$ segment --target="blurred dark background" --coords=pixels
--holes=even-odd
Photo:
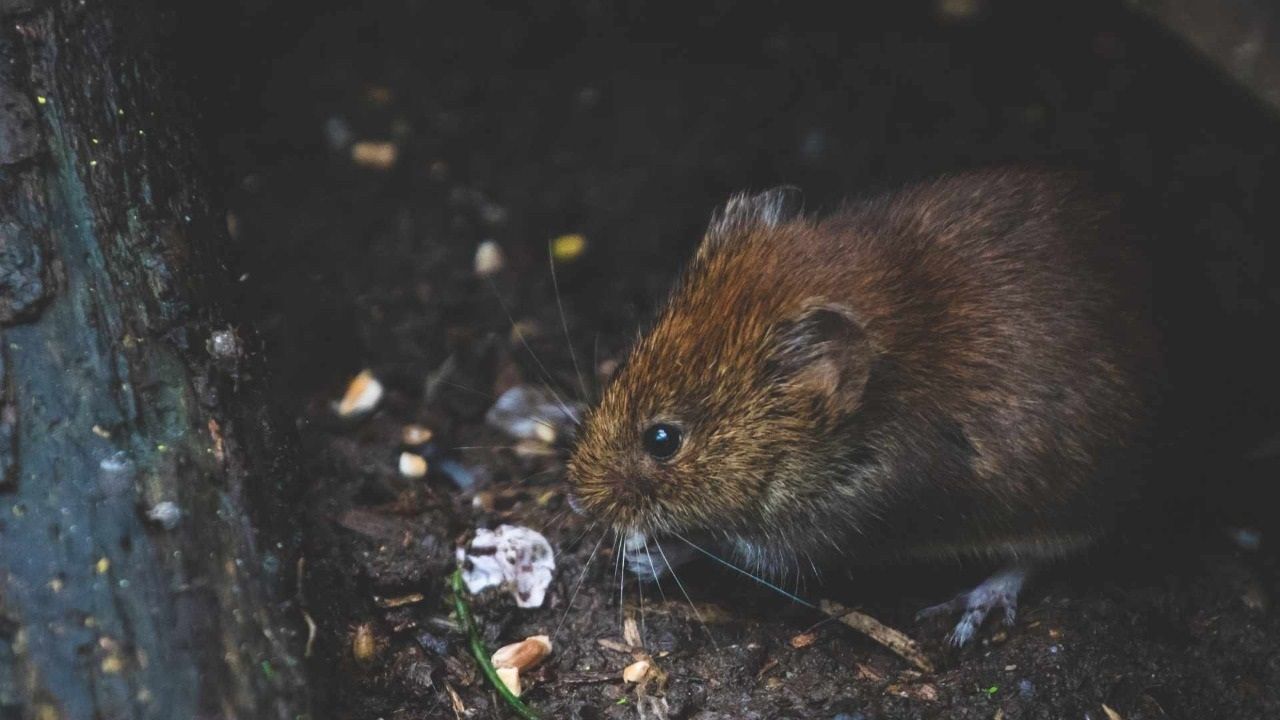
[[[262,228],[244,243],[242,265],[260,280],[247,286],[246,310],[287,315],[290,329],[342,358],[366,354],[371,348],[350,345],[341,323],[360,323],[343,299],[344,278],[368,271],[370,244],[408,222],[420,244],[473,244],[486,236],[533,253],[559,232],[582,231],[593,241],[589,266],[579,268],[564,292],[608,300],[576,307],[593,331],[627,333],[661,289],[696,241],[709,210],[732,191],[789,182],[803,189],[810,209],[933,173],[1012,160],[1085,168],[1125,196],[1150,230],[1176,366],[1184,366],[1184,387],[1246,446],[1275,422],[1280,343],[1267,342],[1280,298],[1280,283],[1264,252],[1278,232],[1275,116],[1172,35],[1118,3],[919,2],[842,4],[746,3],[534,2],[512,11],[487,3],[375,2],[342,9],[258,0],[182,15],[184,64],[205,101],[208,132],[219,139],[214,162],[235,202],[270,203],[286,227]],[[378,177],[334,159],[333,133],[396,139],[401,153],[395,169]],[[392,91],[386,104],[368,101],[372,86]]]

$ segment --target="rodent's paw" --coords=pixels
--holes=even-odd
[[[632,533],[623,544],[623,560],[627,570],[644,582],[655,582],[692,558],[692,552],[686,547],[674,545],[650,538],[645,534]]]
[[[1012,625],[1016,619],[1017,599],[1027,575],[1027,569],[1020,567],[1010,567],[995,574],[970,591],[959,594],[949,601],[923,609],[916,616],[917,620],[960,613],[960,619],[948,636],[950,644],[956,647],[962,647],[971,641],[992,609],[997,607],[1003,609],[1003,620],[1006,625]]]

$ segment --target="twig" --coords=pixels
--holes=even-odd
[[[482,671],[499,694],[517,715],[526,720],[540,720],[540,716],[531,708],[522,701],[502,682],[489,658],[489,654],[480,637],[469,609],[464,599],[462,572],[460,567],[451,575],[451,587],[456,611],[459,619],[467,633],[471,651]]]
[[[920,670],[926,672],[934,672],[933,663],[920,650],[916,642],[903,633],[882,623],[868,615],[842,606],[830,601],[824,600],[820,602],[821,610],[853,629],[865,635],[893,652]]]

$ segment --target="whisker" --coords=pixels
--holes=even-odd
[[[695,544],[677,533],[672,532],[671,534],[699,552],[726,567],[733,570],[778,593],[800,604],[812,609],[817,609],[816,605],[765,580],[728,561],[723,559]]]
[[[440,384],[447,385],[476,395],[487,399],[496,403],[498,398],[491,394],[449,381],[441,380]],[[522,415],[511,413],[516,417],[542,425],[554,431],[558,430],[557,426],[551,421],[546,419],[528,415]],[[572,416],[566,415],[572,420]]]
[[[652,568],[655,575],[655,584],[658,588],[664,603],[667,602],[665,592],[662,587],[661,580],[657,576],[657,568],[647,542],[645,543],[645,551],[650,563],[650,567]]]
[[[572,541],[565,546],[567,547],[574,547],[591,531],[598,525],[599,521],[594,521],[585,529]],[[601,540],[603,540],[604,535],[602,534]]]
[[[567,513],[569,512],[568,509],[562,509],[556,513],[544,524],[540,531],[545,536],[549,534],[553,528],[553,526],[563,521]]]
[[[543,379],[540,384],[552,395],[567,419],[575,424],[579,424],[575,416],[569,409],[560,396],[550,384],[555,379],[533,350],[508,309],[499,292],[497,287],[492,278],[486,278],[493,291],[494,295],[507,318],[518,339],[535,363],[541,372]]]
[[[618,563],[620,569],[619,578],[619,603],[620,631],[625,638],[626,617],[624,588],[626,580],[627,572],[624,553],[625,549],[625,539],[621,533],[619,533],[620,543],[619,542]]]
[[[562,327],[568,349],[582,395],[584,401],[589,398],[582,372],[578,363],[569,331],[559,288],[554,255],[551,244],[548,242],[548,255],[551,275],[555,297]]]
[[[540,449],[537,453],[530,453],[530,448],[511,445],[494,445],[490,446],[458,446],[446,448],[447,451],[478,451],[483,450],[492,451],[505,450],[550,457],[562,457],[567,456],[567,451],[553,446],[546,446],[545,451]]]
[[[646,633],[644,595],[643,590],[644,584],[641,580],[637,579],[636,585],[638,594],[639,602],[640,639],[640,646],[643,648],[645,644],[644,640]]]
[[[660,554],[677,585],[689,604],[695,616],[703,627],[714,647],[719,651],[719,646],[705,621],[688,594],[670,562],[666,556],[661,544],[657,544]]]
[[[558,467],[553,467],[536,472],[524,477],[517,481],[518,484],[522,484],[536,477],[550,473],[558,472],[562,469]]]
[[[598,370],[599,368],[599,343],[600,335],[597,331],[594,336],[593,343],[593,358],[591,375],[593,382],[593,386],[596,390],[596,395],[600,395],[600,382]]]
[[[579,591],[580,591],[588,570],[607,534],[609,533],[607,529],[601,533],[600,537],[589,555],[588,559],[584,565],[561,619],[552,635],[553,641],[557,637],[565,622]],[[597,523],[593,523],[588,530],[588,532],[595,527]]]

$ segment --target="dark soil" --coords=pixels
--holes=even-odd
[[[533,634],[555,634],[554,656],[526,679],[525,699],[549,718],[637,717],[638,707],[661,696],[670,718],[1280,718],[1280,622],[1268,602],[1280,589],[1275,505],[1263,503],[1262,478],[1275,482],[1277,463],[1232,461],[1277,425],[1279,350],[1257,340],[1275,332],[1280,296],[1276,265],[1262,262],[1280,230],[1276,120],[1146,20],[1112,5],[1064,4],[1054,13],[980,3],[977,15],[951,19],[930,5],[898,4],[886,15],[776,4],[745,11],[723,2],[680,7],[536,2],[518,12],[485,2],[449,6],[401,0],[335,13],[248,2],[230,34],[233,107],[211,112],[234,183],[231,193],[246,325],[258,328],[280,401],[296,407],[307,475],[304,595],[316,632],[309,657],[317,717],[387,719],[508,716],[467,653],[443,590],[457,544],[476,528],[514,522],[545,531],[558,551],[557,579],[543,609],[519,610],[501,594],[471,599],[490,648]],[[810,209],[920,176],[1008,159],[1086,168],[1127,197],[1151,230],[1175,379],[1175,441],[1148,497],[1114,539],[1089,557],[1055,569],[1030,586],[1013,628],[987,627],[973,647],[951,652],[941,623],[915,624],[912,613],[978,580],[985,568],[856,568],[840,583],[804,585],[806,598],[834,597],[920,639],[940,669],[923,675],[880,646],[804,608],[707,562],[681,571],[698,616],[677,587],[620,585],[606,539],[569,608],[573,588],[600,534],[565,509],[562,456],[522,457],[482,419],[494,396],[518,382],[539,383],[545,370],[564,392],[581,395],[549,272],[547,242],[565,232],[585,235],[588,251],[559,267],[559,287],[574,348],[594,395],[609,362],[620,359],[694,245],[712,208],[732,191],[786,183],[802,187]],[[330,407],[350,377],[368,366],[389,388],[376,414],[361,421],[339,422]],[[632,657],[598,643],[622,640],[625,616],[642,621],[644,646],[667,677],[640,692],[619,679]],[[401,427],[411,421],[434,429],[426,480],[406,480],[396,472]],[[399,158],[387,171],[357,166],[342,142],[342,134],[397,143]],[[474,248],[485,238],[501,243],[508,267],[489,284],[472,274]],[[1235,525],[1261,531],[1262,549],[1245,551],[1227,539]],[[358,662],[352,644],[372,633],[373,658]],[[513,321],[524,330],[533,354],[513,336]],[[808,631],[813,643],[796,650],[791,639]]]

